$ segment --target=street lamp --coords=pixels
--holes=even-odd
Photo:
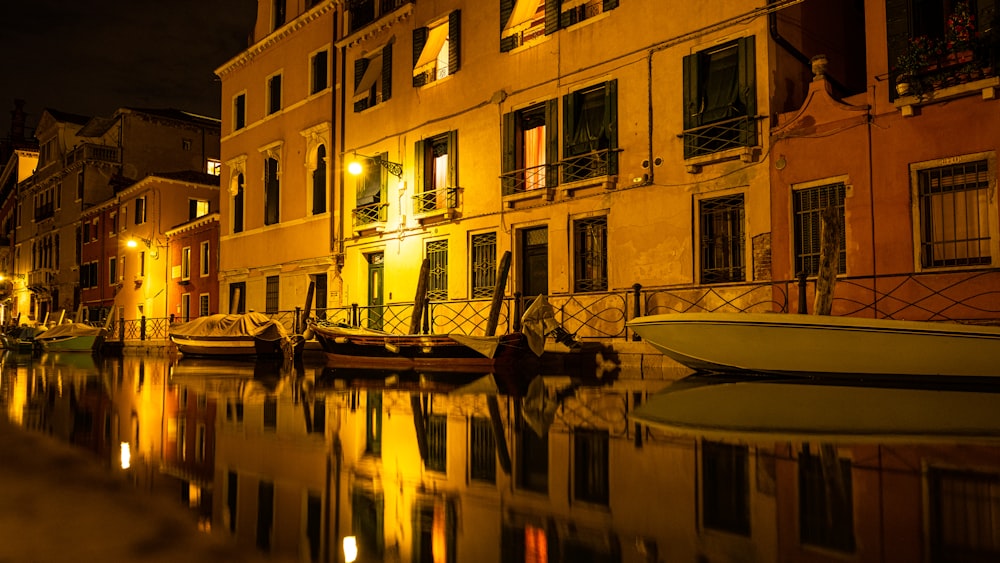
[[[386,169],[391,174],[401,179],[403,170],[402,164],[393,162],[377,157],[363,155],[354,152],[354,158],[348,165],[348,171],[353,175],[359,175],[364,171],[364,166],[356,159],[360,158],[374,163]]]
[[[142,242],[150,251],[150,255],[153,259],[157,259],[158,255],[157,246],[153,240],[144,238],[142,237],[138,237],[138,240]],[[127,248],[137,248],[138,244],[135,238],[130,238],[126,243]]]

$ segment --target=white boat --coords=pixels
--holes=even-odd
[[[994,443],[1000,441],[1000,389],[996,386],[956,386],[938,381],[934,386],[866,385],[856,380],[831,384],[800,378],[722,378],[712,375],[693,375],[668,386],[665,391],[651,396],[629,415],[633,421],[680,434],[712,439],[741,439],[751,441],[813,441],[853,443],[984,441]]]
[[[83,352],[94,353],[99,351],[108,333],[104,328],[92,326],[84,323],[71,322],[57,325],[37,335],[34,339],[41,344],[43,350],[47,352]]]
[[[169,338],[176,345],[179,352],[187,356],[244,358],[291,357],[300,353],[303,341],[301,335],[291,335],[281,323],[257,312],[250,312],[243,314],[218,314],[200,317],[184,323],[173,325],[169,328]]]
[[[714,371],[743,371],[786,374],[834,374],[923,376],[934,375],[963,376],[1000,376],[1000,327],[949,323],[770,313],[678,313],[639,317],[629,322],[628,326],[659,351],[691,369]]]

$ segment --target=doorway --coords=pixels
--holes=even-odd
[[[368,311],[367,320],[368,328],[375,330],[382,330],[383,326],[384,306],[383,290],[384,286],[383,274],[384,268],[384,254],[380,252],[368,254],[366,257],[368,262]]]

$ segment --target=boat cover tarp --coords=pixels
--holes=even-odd
[[[274,341],[289,338],[288,332],[282,324],[260,313],[254,312],[243,314],[218,314],[201,317],[179,325],[171,326],[169,330],[172,335],[192,337],[239,337],[248,336],[267,341]]]
[[[448,334],[449,338],[461,344],[474,350],[487,358],[493,358],[499,346],[499,340],[497,337],[481,336],[474,336],[459,334]]]
[[[103,332],[102,328],[93,326],[83,323],[77,323],[66,323],[57,325],[40,334],[35,337],[36,340],[46,340],[59,339],[77,336],[94,336],[99,335]]]

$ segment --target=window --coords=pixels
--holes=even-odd
[[[196,428],[195,460],[199,464],[205,460],[206,448],[207,441],[206,440],[206,426],[203,424],[198,424]]]
[[[193,141],[194,140],[185,138],[186,139],[182,139],[182,150],[187,151],[191,151],[193,146]]]
[[[245,280],[240,282],[233,282],[229,284],[229,313],[241,314],[245,313],[246,309],[245,304],[246,284]]]
[[[1000,474],[933,468],[929,468],[927,479],[930,522],[929,526],[931,561],[981,561],[1000,560],[1000,524],[996,508],[1000,503]]]
[[[279,209],[280,187],[279,179],[278,160],[272,157],[267,157],[265,160],[265,184],[264,205],[265,203],[264,221],[265,225],[270,225],[278,223],[279,219]]]
[[[258,486],[256,532],[256,547],[266,553],[270,552],[275,513],[275,498],[274,483],[267,481],[259,481]],[[277,0],[282,3],[285,0]],[[265,399],[266,406],[268,399]]]
[[[995,203],[990,202],[990,184],[992,176],[987,159],[917,170],[916,175],[920,238],[920,266],[925,268],[976,266],[991,265],[992,257],[991,216],[995,214]]]
[[[448,19],[427,27],[421,27],[413,29],[413,85],[418,87],[453,74],[459,70],[460,24],[460,10],[455,10],[449,14]]]
[[[605,430],[591,430],[578,428],[573,431],[573,460],[574,498],[582,501],[603,504],[607,504],[609,500],[609,433]]]
[[[210,315],[210,294],[201,294],[199,297],[199,316],[204,317]]]
[[[145,205],[146,201],[146,197],[139,197],[134,200],[134,224],[139,225],[145,223],[146,219],[146,207]]]
[[[181,296],[181,310],[180,314],[182,322],[188,322],[191,318],[191,295],[188,293],[182,293]]]
[[[323,497],[316,493],[310,492],[307,497],[305,530],[308,547],[309,561],[320,561],[322,540],[323,538]]]
[[[427,470],[446,473],[447,465],[447,419],[445,415],[437,414],[431,414],[426,419],[427,458],[426,463]]]
[[[140,251],[139,256],[139,275],[140,279],[145,276],[146,251]]]
[[[701,283],[716,283],[744,281],[745,273],[744,196],[740,194],[702,200],[700,206],[700,227]]]
[[[559,182],[554,166],[558,160],[558,101],[554,99],[505,114],[503,120],[502,186],[505,195],[554,186]]]
[[[270,77],[267,82],[268,106],[268,115],[276,113],[282,109],[281,90],[281,74],[277,74]]]
[[[384,549],[384,500],[382,491],[373,491],[355,487],[351,492],[351,499],[352,531],[357,537],[359,553],[367,554],[374,560],[381,560]]]
[[[615,8],[619,6],[619,0],[549,0],[544,3],[544,34],[549,35],[561,29],[570,27]],[[501,40],[501,51],[510,50],[518,44],[505,46],[504,40]],[[506,38],[507,44],[511,43],[509,36],[502,34]],[[525,13],[530,10],[530,6],[524,8]],[[507,26],[512,25],[509,20]],[[522,0],[518,0],[518,6]],[[505,11],[501,7],[501,12]]]
[[[241,93],[234,98],[233,109],[233,119],[234,125],[233,127],[234,131],[242,129],[246,126],[246,93]]]
[[[191,247],[183,247],[181,251],[181,280],[189,280],[191,276]]]
[[[273,21],[272,31],[276,30],[285,24],[286,18],[286,0],[272,0],[272,23]]]
[[[200,243],[200,274],[202,277],[210,275],[210,241],[204,241]]]
[[[430,265],[426,296],[428,300],[444,301],[448,299],[448,240],[428,241],[425,248],[426,256],[429,261]]]
[[[243,232],[244,228],[244,177],[242,173],[238,175],[236,192],[233,198],[233,215],[232,219],[233,229],[233,233],[238,233]]]
[[[228,471],[226,485],[226,507],[229,519],[229,530],[231,534],[235,534],[237,521],[238,480],[238,474],[232,471]]]
[[[495,483],[496,477],[496,447],[492,424],[489,418],[481,417],[471,417],[470,422],[470,454],[469,458],[470,468],[470,479],[477,481]]]
[[[458,190],[457,167],[457,131],[451,131],[428,139],[420,140],[415,143],[415,156],[414,179],[416,189],[414,213],[425,213],[457,207]]]
[[[840,224],[839,234],[838,273],[846,273],[846,232],[844,220],[845,187],[843,183],[835,183],[826,185],[793,190],[793,203],[795,238],[795,274],[803,273],[810,276],[818,274],[821,248],[821,219],[824,209],[831,205],[835,208]]]
[[[312,176],[312,214],[318,214],[326,212],[327,175],[326,148],[321,144],[316,150],[316,167],[313,171]]]
[[[377,52],[367,57],[362,57],[355,60],[354,69],[354,90],[353,103],[355,112],[359,112],[391,99],[391,89],[392,44],[390,43]]]
[[[369,163],[358,177],[356,208],[354,214],[355,226],[360,226],[387,221],[387,215],[388,203],[384,203],[388,176],[387,170],[382,166]],[[375,159],[387,160],[387,152],[374,155]]]
[[[109,236],[116,234],[118,227],[118,220],[116,211],[109,214]]]
[[[743,38],[684,57],[683,62],[684,81],[683,120],[684,158],[691,158],[710,154],[725,150],[757,145],[754,37]]]
[[[456,552],[456,513],[454,503],[446,498],[421,499],[414,503],[413,524],[413,562],[418,563],[453,563],[457,561]]]
[[[277,313],[279,305],[279,276],[267,276],[266,281],[265,308],[265,313]]]
[[[606,216],[577,219],[573,222],[574,236],[574,292],[605,291],[608,287],[607,258],[608,244],[607,239],[608,229]]]
[[[311,433],[325,434],[326,422],[326,406],[325,399],[319,398],[313,402],[311,427],[308,431]]]
[[[77,200],[82,200],[84,196],[85,190],[85,177],[84,172],[82,169],[77,175]]]
[[[497,236],[495,232],[475,234],[471,236],[471,265],[470,272],[472,277],[471,286],[473,299],[482,298],[492,298],[496,284],[497,252],[496,244]]]
[[[206,215],[210,212],[209,201],[196,199],[189,199],[189,220],[195,219]]]
[[[206,172],[211,175],[217,176],[221,176],[221,161],[214,159],[207,159],[206,164]]]
[[[117,258],[112,256],[109,260],[109,285],[115,285],[118,281]]]
[[[311,86],[310,93],[315,94],[327,88],[328,86],[328,50],[323,50],[314,54],[311,58]]]
[[[500,42],[501,52],[507,52],[532,40],[544,36],[546,29],[546,13],[544,0],[500,0],[500,16],[502,29]]]
[[[701,483],[703,524],[707,528],[725,531],[746,536],[750,536],[750,508],[749,455],[747,446],[742,446],[704,441],[701,450]]]
[[[176,441],[177,453],[177,458],[180,462],[186,460],[186,453],[187,455],[186,445],[187,439],[186,418],[178,418],[177,423],[177,437]]]
[[[801,543],[849,553],[855,550],[851,464],[848,459],[838,459],[834,447],[823,447],[819,455],[811,454],[808,449],[801,452],[799,458],[799,491],[800,539]]]
[[[518,440],[517,465],[515,476],[517,487],[524,490],[541,493],[548,493],[548,432],[539,433],[526,421],[518,408],[515,412],[515,425]]]
[[[617,81],[613,80],[608,82],[571,93],[563,98],[564,110],[564,141],[562,171],[562,179],[566,182],[617,174]]]

